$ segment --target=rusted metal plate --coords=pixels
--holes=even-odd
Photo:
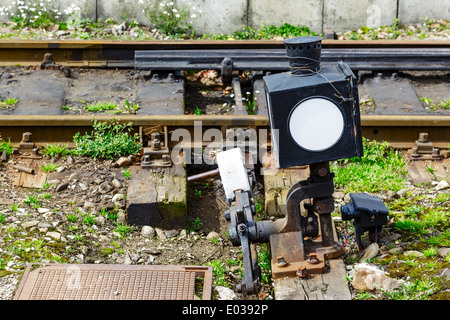
[[[184,266],[161,266],[147,265],[143,266],[117,265],[61,264],[30,264],[27,268],[14,298],[16,300],[196,300],[200,299],[207,300],[211,299],[212,273],[212,267]],[[201,298],[197,296],[196,287],[196,280],[199,276],[203,278],[203,286]]]

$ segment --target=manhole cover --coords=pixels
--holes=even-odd
[[[212,267],[184,266],[140,266],[73,264],[69,265],[61,264],[29,264],[20,283],[14,299],[19,300],[189,300],[200,299],[207,300],[211,299],[212,273]],[[199,287],[200,278],[203,285]]]

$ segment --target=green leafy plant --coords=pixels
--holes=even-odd
[[[0,153],[3,153],[4,150],[6,150],[6,154],[9,155],[14,151],[14,147],[11,144],[10,138],[9,140],[8,138],[8,142],[4,141],[1,137],[1,134],[0,137]]]
[[[101,112],[114,110],[118,110],[118,106],[116,104],[112,103],[102,102],[98,102],[100,103],[93,104],[89,104],[85,106],[84,105],[84,109],[90,112]]]
[[[24,203],[36,209],[41,207],[41,202],[36,196],[32,195],[28,195],[26,199],[23,200]]]
[[[66,215],[67,220],[71,222],[76,222],[78,219],[78,215],[74,214],[70,214]]]
[[[95,219],[92,215],[91,213],[85,213],[84,215],[83,213],[82,219],[83,217],[82,223],[87,225],[91,225],[95,224]]]
[[[121,170],[121,171],[126,179],[130,179],[131,175],[131,171],[128,169],[125,169]]]
[[[4,101],[0,100],[0,108],[6,109],[10,109],[14,107],[18,101],[18,99],[14,98],[8,98]]]
[[[253,115],[255,111],[255,106],[257,99],[257,97],[256,96],[252,98],[250,92],[246,92],[246,97],[241,99],[245,102],[246,106],[246,109],[249,115]],[[258,94],[259,92],[260,91],[255,91],[255,94]]]
[[[42,154],[47,155],[50,157],[54,157],[58,155],[61,156],[65,156],[71,153],[69,149],[67,143],[65,146],[59,143],[57,144],[48,144],[42,147],[41,152]]]
[[[130,232],[134,230],[133,226],[127,224],[119,223],[115,223],[115,226],[114,231],[118,232],[120,234],[121,238],[125,238]]]
[[[127,100],[125,100],[125,106],[124,108],[131,114],[136,114],[138,109],[139,109],[139,104],[129,104],[131,103]]]
[[[158,31],[165,35],[172,37],[179,37],[192,31],[191,20],[197,17],[197,13],[194,12],[192,14],[190,9],[191,1],[184,1],[185,4],[180,8],[174,2],[156,1],[154,5],[147,6],[146,11],[150,21]],[[195,6],[192,6],[192,10],[196,10]]]
[[[202,115],[203,113],[197,106],[194,112],[194,115]]]
[[[206,264],[210,266],[213,268],[213,274],[216,286],[220,286],[229,287],[231,286],[226,277],[226,266],[224,262],[220,260],[213,260]]]
[[[138,153],[141,149],[140,139],[138,134],[132,134],[132,123],[120,124],[115,120],[107,122],[102,122],[94,121],[93,127],[94,131],[89,134],[81,135],[80,133],[76,133],[74,137],[74,142],[77,146],[75,151],[78,155],[89,156],[93,157],[95,159],[111,159],[118,156],[124,156]]]
[[[201,221],[202,220],[198,217],[195,217],[197,218],[193,221],[188,223],[187,226],[187,233],[190,233],[194,231],[196,232],[200,230],[200,229],[203,224]]]
[[[42,164],[41,169],[44,172],[51,172],[56,171],[59,167],[59,165],[54,163],[50,163],[48,164]]]

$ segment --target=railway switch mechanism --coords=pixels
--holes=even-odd
[[[298,37],[284,40],[291,71],[264,76],[271,130],[272,152],[278,168],[286,168],[308,164],[310,173],[308,179],[293,184],[286,197],[286,216],[280,219],[257,221],[249,177],[241,149],[237,148],[217,153],[218,169],[230,208],[224,214],[229,223],[229,234],[233,245],[242,247],[244,269],[243,280],[236,289],[244,295],[258,293],[260,286],[260,272],[255,243],[270,243],[272,278],[298,277],[303,278],[311,274],[320,274],[326,271],[325,260],[341,256],[343,247],[337,240],[331,216],[335,208],[333,196],[334,191],[333,174],[330,170],[329,161],[352,157],[363,157],[363,152],[357,82],[352,70],[344,63],[321,65],[321,37]],[[367,231],[377,236],[387,219],[388,212],[381,199],[364,194],[351,194],[352,202],[341,207],[343,221],[353,220],[357,232],[358,244],[361,247],[360,236]]]

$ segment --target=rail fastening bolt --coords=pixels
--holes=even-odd
[[[297,271],[297,276],[300,278],[305,278],[308,274],[307,270],[305,266],[300,266]]]

